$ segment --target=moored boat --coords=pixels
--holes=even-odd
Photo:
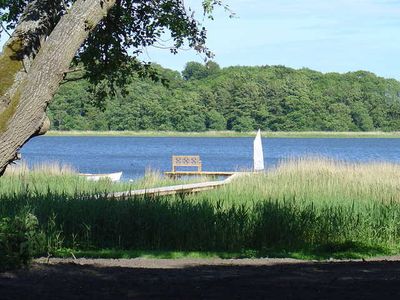
[[[122,172],[116,172],[114,173],[98,174],[84,173],[80,173],[79,175],[84,177],[88,180],[94,181],[98,181],[102,179],[108,179],[112,181],[112,182],[116,182],[119,181],[122,175]]]

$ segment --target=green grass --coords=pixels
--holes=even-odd
[[[316,157],[295,159],[283,161],[277,168],[266,173],[253,174],[241,177],[233,184],[225,186],[222,190],[217,190],[202,194],[198,196],[213,201],[223,201],[225,205],[240,204],[246,205],[268,199],[276,200],[280,203],[286,202],[302,206],[312,204],[318,207],[337,206],[344,207],[361,207],[369,205],[384,205],[392,202],[395,204],[400,203],[400,182],[398,178],[400,171],[400,164],[380,162],[362,163],[348,163]]]
[[[163,259],[179,259],[190,258],[194,259],[199,258],[228,258],[239,257],[240,253],[211,252],[204,252],[192,251],[188,252],[180,251],[156,251],[134,250],[109,249],[91,250],[78,250],[63,248],[55,252],[55,257],[70,258],[72,257],[81,258],[87,257],[94,258],[127,259],[136,258]]]
[[[7,170],[6,175],[0,178],[0,195],[37,194],[43,195],[47,193],[54,193],[66,196],[72,196],[82,194],[88,194],[95,195],[149,188],[182,184],[205,181],[209,179],[205,177],[195,177],[177,180],[163,176],[160,172],[147,170],[144,177],[130,182],[118,182],[114,183],[108,180],[92,181],[88,180],[84,177],[78,175],[71,167],[54,164],[49,164],[39,165],[30,170],[26,165],[12,166]]]
[[[85,191],[78,193],[64,193],[49,186],[56,183],[48,181],[49,188],[34,192],[0,193],[0,217],[12,217],[27,209],[37,216],[41,230],[46,237],[43,249],[56,255],[68,255],[68,251],[80,256],[105,257],[188,257],[192,256],[233,258],[238,257],[290,257],[304,259],[357,258],[398,254],[400,242],[400,165],[387,163],[349,164],[318,158],[307,158],[284,162],[277,168],[267,173],[239,177],[230,184],[219,189],[194,195],[151,198],[145,196],[118,200],[95,196]]]
[[[45,135],[50,136],[121,136],[144,137],[254,137],[256,132],[215,131],[195,132],[155,131],[50,131]],[[298,132],[277,132],[266,131],[262,132],[263,137],[276,138],[400,138],[400,132],[382,132],[378,131],[374,132]]]
[[[290,258],[304,260],[350,259],[362,259],[371,258],[379,256],[389,256],[398,254],[400,249],[394,247],[390,248],[386,247],[376,247],[353,243],[344,243],[321,247],[317,247],[313,249],[304,249],[296,251],[288,251],[284,249],[265,249],[261,251],[251,250],[245,250],[234,252],[192,251],[165,251],[133,250],[111,249],[83,250],[78,250],[67,248],[57,249],[53,255],[62,258],[93,258],[116,259],[132,259],[136,258],[151,259],[212,259],[216,258],[227,259],[260,258]]]

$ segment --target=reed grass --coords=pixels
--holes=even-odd
[[[46,235],[59,242],[54,244],[85,253],[99,249],[123,249],[133,251],[184,251],[248,253],[267,256],[279,253],[323,253],[334,256],[341,252],[343,257],[350,257],[355,252],[366,256],[399,252],[400,242],[400,165],[382,162],[360,164],[341,162],[320,158],[305,158],[284,161],[276,168],[268,172],[240,177],[221,189],[194,195],[153,198],[140,197],[118,200],[95,197],[87,193],[60,193],[55,189],[33,193],[0,193],[0,216],[13,216],[27,207],[36,215]]]
[[[247,132],[225,131],[215,131],[193,132],[161,131],[50,131],[45,135],[50,136],[121,136],[144,137],[255,137],[255,131]],[[380,131],[362,132],[335,132],[313,131],[286,132],[282,131],[277,132],[267,131],[263,131],[262,134],[264,137],[275,138],[400,138],[400,132],[384,132]]]
[[[120,182],[114,183],[107,179],[96,181],[98,182],[88,180],[84,177],[80,176],[74,168],[68,165],[62,165],[58,163],[46,163],[35,165],[30,170],[24,162],[19,164],[11,166],[7,169],[5,175],[0,178],[0,195],[17,195],[30,193],[44,195],[47,193],[53,193],[70,195],[89,194],[93,195],[102,194],[108,194],[114,192],[126,191],[156,187],[206,181],[208,178],[202,177],[184,178],[177,180],[163,176],[159,170],[146,169],[144,177],[127,182]]]
[[[243,176],[236,180],[234,184],[225,186],[222,190],[215,191],[202,195],[210,200],[223,200],[225,204],[243,204],[257,202],[261,199],[267,199],[286,200],[293,199],[304,204],[325,205],[339,204],[344,205],[353,205],[354,202],[368,204],[400,202],[400,164],[385,162],[355,163],[335,160],[321,157],[307,157],[303,158],[288,159],[281,161],[276,168],[267,172]]]

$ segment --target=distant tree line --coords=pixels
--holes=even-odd
[[[333,73],[325,74],[307,69],[296,70],[282,66],[242,67],[230,67],[221,69],[215,62],[210,62],[205,65],[195,62],[188,62],[182,73],[155,66],[161,78],[166,79],[167,85],[148,79],[134,78],[126,93],[122,91],[103,99],[102,105],[92,100],[94,92],[88,89],[89,85],[85,80],[71,81],[64,84],[49,108],[49,114],[54,130],[163,130],[186,131],[225,130],[248,131],[258,129],[276,131],[396,131],[400,130],[400,82],[379,77],[370,72],[360,71],[343,74]]]

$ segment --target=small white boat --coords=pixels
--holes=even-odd
[[[257,133],[256,137],[253,144],[253,155],[254,167],[254,171],[263,171],[264,169],[264,157],[262,143],[261,137],[261,133],[260,128]]]
[[[87,180],[96,181],[98,181],[102,179],[107,179],[113,181],[111,182],[116,182],[120,180],[121,177],[123,172],[118,172],[114,173],[102,174],[98,174],[82,173],[78,175],[85,177],[86,177]]]

